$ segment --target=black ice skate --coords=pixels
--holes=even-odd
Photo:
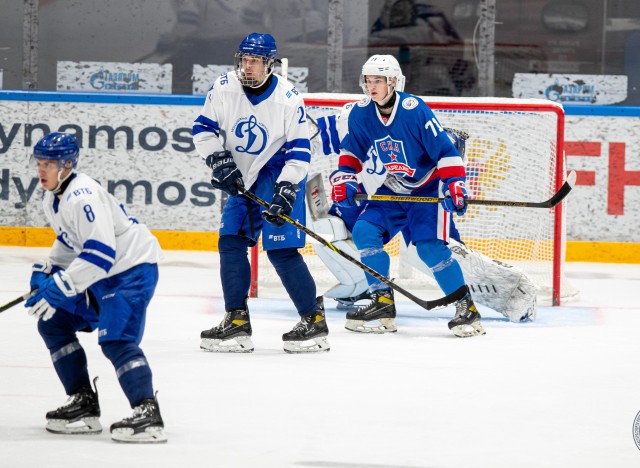
[[[458,337],[470,337],[479,335],[483,335],[486,333],[480,322],[481,316],[476,307],[470,294],[468,294],[456,303],[456,312],[454,317],[448,324],[449,329]]]
[[[395,324],[396,311],[394,301],[393,290],[378,290],[371,294],[372,300],[367,306],[362,307],[355,311],[346,313],[347,322],[346,320],[345,328],[352,331],[364,333],[381,333],[396,332],[397,328]]]
[[[254,346],[251,339],[252,331],[248,308],[243,309],[236,309],[227,311],[223,320],[217,327],[201,332],[201,349],[213,352],[224,352],[247,353],[254,351]]]
[[[317,309],[310,314],[301,317],[301,319],[290,332],[283,334],[284,350],[288,353],[300,353],[329,351],[330,347],[327,338],[329,332],[326,321],[322,296],[317,298]]]
[[[111,425],[110,431],[112,440],[117,442],[132,443],[162,443],[167,442],[167,438],[164,432],[164,425],[158,405],[157,398],[144,400],[134,408],[132,416],[124,419]]]
[[[356,303],[361,300],[369,299],[373,298],[371,294],[367,289],[365,291],[358,295],[350,297],[336,298],[335,299],[338,303],[336,307],[339,310],[353,310],[357,308]]]
[[[98,376],[92,381],[95,391],[90,388],[86,388],[80,389],[77,393],[70,395],[66,403],[62,406],[55,410],[47,412],[46,417],[47,421],[46,430],[53,433],[64,434],[99,434],[103,431],[99,419],[101,414],[99,404],[96,383]]]

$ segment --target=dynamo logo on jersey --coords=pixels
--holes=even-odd
[[[374,141],[374,143],[378,157],[386,169],[389,173],[404,176],[408,176],[412,177],[415,173],[415,169],[408,166],[403,146],[403,141],[395,140],[387,136],[386,138]]]
[[[244,117],[237,122],[233,129],[234,134],[241,142],[241,144],[235,147],[235,151],[254,155],[260,154],[266,146],[268,138],[268,132],[266,128],[263,124],[259,123],[254,115],[252,115],[248,118]]]

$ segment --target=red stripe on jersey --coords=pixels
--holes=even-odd
[[[338,164],[338,168],[341,170],[350,169],[348,168],[354,169],[356,173],[360,173],[362,169],[362,164],[358,158],[348,154],[344,154],[339,156]]]
[[[438,170],[440,179],[461,178],[466,177],[466,172],[464,166],[451,166],[447,167],[439,167]]]

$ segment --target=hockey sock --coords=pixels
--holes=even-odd
[[[450,250],[442,240],[434,239],[432,240],[416,242],[416,249],[420,258],[432,271],[436,281],[444,293],[448,295],[452,293],[465,284],[465,282],[462,271],[457,261],[453,258]]]
[[[245,309],[245,299],[248,295],[250,286],[251,270],[250,264],[248,258],[248,251],[249,243],[248,239],[239,236],[231,235],[224,235],[219,238],[218,246],[220,257],[220,270],[222,286],[226,310],[241,309]]]
[[[76,330],[83,329],[89,325],[84,320],[65,311],[60,310],[47,321],[38,320],[38,330],[49,350],[54,368],[64,388],[67,395],[71,395],[83,388],[91,388],[86,355],[76,336]]]
[[[383,239],[385,235],[385,229],[367,221],[358,221],[355,226],[352,234],[353,240],[359,251],[362,263],[376,271],[382,275],[388,277],[390,265],[390,259],[388,254],[384,251],[383,244]],[[379,289],[389,289],[387,285],[365,272],[370,291],[373,292]]]
[[[132,408],[136,406],[144,399],[154,399],[152,380],[152,373],[144,354],[136,343],[119,341],[113,341],[101,344],[103,353],[112,363],[115,369],[118,380]]]
[[[294,305],[301,316],[307,315],[316,310],[316,285],[301,255],[296,248],[286,248],[267,251],[268,258],[274,267]]]

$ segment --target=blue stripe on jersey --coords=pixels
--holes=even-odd
[[[339,134],[337,128],[337,115],[329,116],[329,130],[331,137],[330,139],[331,141],[333,153],[339,154],[340,150],[340,139]]]
[[[283,147],[286,153],[284,157],[285,161],[293,159],[296,160],[300,160],[306,162],[310,162],[311,157],[310,148],[310,143],[308,139],[304,138],[305,139],[295,139],[291,141],[287,141]]]
[[[102,269],[108,273],[112,266],[113,266],[113,262],[111,262],[97,255],[82,251],[78,257],[78,258],[82,259],[87,262],[95,265]]]
[[[103,254],[106,256],[111,258],[115,260],[116,256],[116,251],[109,246],[99,241],[90,239],[85,242],[83,246],[83,250],[94,250]]]
[[[220,127],[218,123],[200,114],[195,120],[192,129],[192,136],[202,132],[208,132],[213,133],[217,136],[219,136]]]
[[[66,242],[61,234],[56,237],[56,239],[60,242],[66,247],[71,250],[73,250],[73,248],[70,244]],[[56,198],[57,200],[57,197]]]

